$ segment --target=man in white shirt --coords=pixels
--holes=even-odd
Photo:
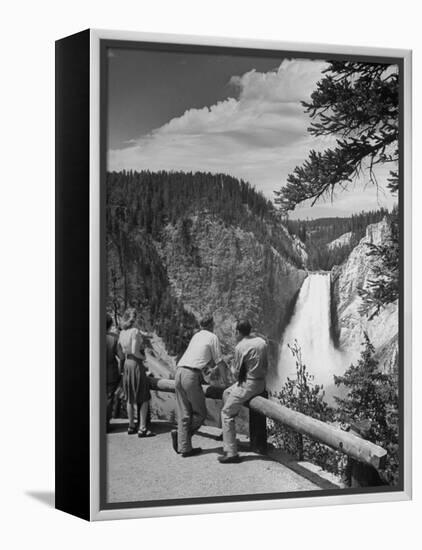
[[[251,334],[251,325],[248,320],[239,320],[236,326],[236,338],[238,342],[235,349],[234,362],[234,372],[237,377],[238,381],[225,391],[223,397],[224,404],[221,413],[224,456],[218,457],[219,463],[237,463],[241,461],[237,448],[235,420],[240,411],[241,407],[251,399],[264,391],[266,384],[265,379],[268,367],[267,344],[263,338]]]
[[[202,329],[193,336],[185,352],[178,363],[175,380],[177,414],[178,422],[178,429],[171,432],[173,449],[184,457],[195,456],[201,452],[201,448],[192,448],[191,438],[203,423],[206,417],[206,409],[205,396],[202,389],[202,371],[211,367],[215,370],[226,365],[222,357],[219,340],[213,332],[214,322],[212,317],[203,318],[200,325]]]

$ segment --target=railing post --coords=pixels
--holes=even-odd
[[[351,488],[362,487],[368,487],[381,486],[386,484],[381,478],[377,470],[372,466],[358,461],[349,457],[348,459],[347,472],[347,476]],[[349,431],[360,438],[368,438],[371,422],[366,420],[351,424]]]
[[[373,487],[386,485],[386,483],[382,481],[376,469],[370,465],[364,464],[353,459],[349,457],[348,464],[348,468],[350,472],[350,487],[354,488],[359,487]]]
[[[250,445],[250,449],[257,452],[264,455],[267,451],[267,427],[266,416],[250,408],[249,409],[249,423]],[[268,394],[265,390],[260,396],[267,398]]]

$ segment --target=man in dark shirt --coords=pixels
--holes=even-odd
[[[109,430],[109,425],[112,414],[113,401],[114,395],[120,380],[120,376],[117,353],[117,349],[118,335],[110,331],[113,323],[112,317],[108,314],[106,316],[106,381],[107,401],[107,430]]]
[[[267,343],[263,338],[251,335],[251,326],[248,320],[240,320],[236,326],[236,338],[238,342],[235,349],[234,362],[234,372],[237,377],[238,381],[224,392],[224,404],[221,414],[223,434],[224,456],[217,458],[222,463],[236,463],[241,461],[237,449],[235,420],[242,406],[248,401],[265,390],[265,379],[268,367],[267,350]]]

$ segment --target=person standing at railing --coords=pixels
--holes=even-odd
[[[251,323],[247,320],[239,320],[236,326],[236,336],[237,344],[235,350],[233,369],[238,381],[226,390],[223,395],[223,406],[221,414],[223,437],[223,445],[224,455],[218,458],[219,462],[224,464],[231,463],[237,463],[241,461],[237,448],[235,420],[243,405],[254,397],[262,393],[265,389],[265,379],[268,368],[267,343],[261,336],[251,335]]]
[[[117,344],[118,340],[118,335],[111,331],[113,323],[112,317],[108,314],[106,316],[106,392],[107,396],[106,417],[106,428],[108,432],[110,429],[110,423],[112,412],[114,396],[120,380],[120,366],[119,364]]]
[[[202,373],[206,369],[211,376],[220,369],[227,368],[222,356],[219,339],[214,333],[214,322],[213,317],[206,317],[200,321],[201,330],[193,336],[185,352],[179,361],[177,367],[175,381],[176,404],[178,424],[178,429],[171,432],[173,449],[184,457],[190,457],[199,454],[203,449],[192,447],[192,436],[200,428],[206,417],[206,408],[205,397],[202,387]]]
[[[141,332],[135,325],[137,317],[137,313],[135,308],[129,308],[124,313],[121,324],[122,329],[119,336],[118,347],[119,354],[124,361],[123,372],[123,390],[127,404],[127,410],[129,423],[128,434],[130,435],[138,433],[138,437],[149,437],[155,435],[147,426],[149,403],[151,397],[146,369],[144,363],[143,339]],[[139,423],[138,430],[135,421],[135,417],[136,407],[138,410],[138,419]]]

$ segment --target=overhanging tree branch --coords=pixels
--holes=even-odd
[[[346,186],[362,172],[367,172],[371,183],[377,185],[373,166],[389,162],[398,163],[398,72],[389,65],[334,61],[324,71],[324,76],[311,96],[311,102],[301,102],[312,120],[308,132],[314,136],[337,136],[337,146],[322,152],[311,151],[307,160],[287,177],[286,185],[276,192],[276,203],[285,211],[292,210],[300,203],[311,198],[313,204],[326,194],[334,192],[336,186]],[[396,171],[390,171],[389,188],[394,193],[398,188],[398,175]]]
[[[311,150],[307,159],[288,176],[285,185],[276,194],[275,200],[284,214],[292,210],[303,201],[310,200],[312,207],[322,196],[333,195],[336,188],[345,189],[354,179],[366,172],[370,183],[378,186],[374,166],[389,163],[397,164],[399,155],[399,75],[396,66],[355,62],[333,61],[323,72],[324,76],[317,84],[316,89],[311,95],[311,102],[301,102],[312,121],[308,131],[313,137],[332,136],[336,138],[336,145],[321,152]],[[399,294],[399,246],[398,213],[396,209],[390,217],[390,237],[383,245],[370,248],[369,255],[376,256],[379,260],[374,270],[373,277],[366,288],[361,290],[364,311],[369,315],[377,314],[381,307],[396,300]],[[387,186],[393,194],[399,191],[399,175],[394,166],[387,181]]]

